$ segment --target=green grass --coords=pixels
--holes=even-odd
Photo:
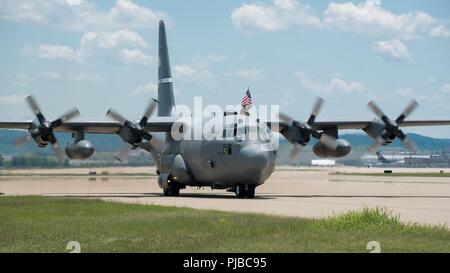
[[[429,172],[415,173],[394,173],[396,172],[390,173],[362,173],[342,172],[333,172],[329,174],[332,175],[339,175],[360,176],[368,176],[397,177],[450,177],[450,173]]]
[[[378,241],[381,245],[381,252],[450,252],[450,231],[443,227],[434,227],[400,223],[397,217],[382,209],[366,209],[360,212],[351,212],[321,220],[280,217],[255,214],[236,213],[157,206],[124,204],[95,200],[28,196],[22,197],[1,196],[0,201],[0,252],[64,252],[68,241],[79,241],[82,252],[368,252],[365,247],[369,241]]]

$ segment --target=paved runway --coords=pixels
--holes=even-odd
[[[9,195],[35,195],[96,197],[102,199],[130,203],[153,204],[232,211],[264,213],[289,216],[318,218],[350,210],[355,210],[367,207],[385,207],[400,215],[402,221],[435,224],[450,223],[450,177],[393,177],[334,175],[330,174],[337,171],[346,172],[382,172],[382,169],[348,168],[315,169],[307,168],[296,169],[282,168],[277,170],[264,185],[258,188],[255,199],[236,199],[233,193],[218,190],[190,188],[181,191],[181,197],[163,197],[156,181],[156,176],[146,177],[135,175],[139,173],[155,173],[153,168],[124,168],[96,169],[97,173],[108,172],[112,176],[104,177],[73,176],[74,173],[85,175],[91,170],[85,169],[15,171],[0,171],[0,192]],[[439,172],[435,169],[392,169],[396,172]],[[450,169],[443,170],[448,173]]]

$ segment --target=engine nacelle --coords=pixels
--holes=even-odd
[[[38,135],[36,136],[32,136],[35,142],[38,146],[38,147],[42,148],[47,146],[49,144],[49,140],[44,137],[45,136]]]
[[[181,154],[163,154],[160,158],[160,173],[158,183],[161,188],[165,188],[167,185],[167,180],[171,180],[174,182],[181,184],[188,184],[192,179],[184,160]]]
[[[313,151],[317,156],[325,158],[328,157],[338,158],[343,157],[350,153],[351,151],[351,146],[349,142],[343,139],[337,139],[336,141],[338,145],[337,145],[336,149],[333,150],[328,148],[324,145],[322,143],[318,142],[313,146]]]
[[[30,129],[28,130],[31,136],[37,145],[42,148],[47,146],[49,143],[49,139],[45,136],[41,134],[40,128],[40,124],[38,120],[36,119],[32,121],[32,123]]]
[[[177,154],[174,158],[171,172],[172,178],[176,182],[184,184],[188,183],[191,179],[191,177],[187,169],[185,162],[183,158],[180,154]]]
[[[65,150],[66,154],[70,159],[83,160],[89,158],[94,152],[94,147],[93,145],[90,141],[86,140],[80,140],[76,142],[73,141],[69,143]]]

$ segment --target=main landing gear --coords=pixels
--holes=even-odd
[[[180,190],[182,187],[178,184],[174,182],[168,183],[169,187],[165,189],[163,189],[163,192],[164,196],[179,196]]]
[[[256,186],[255,185],[241,184],[237,184],[235,187],[235,191],[236,197],[240,199],[245,198],[253,199],[255,196],[255,190]]]

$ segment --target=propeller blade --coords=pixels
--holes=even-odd
[[[403,144],[406,146],[409,151],[414,153],[417,152],[417,148],[415,144],[408,138],[406,138],[402,140]]]
[[[106,114],[107,116],[116,121],[117,121],[123,125],[126,121],[126,120],[123,116],[113,109],[112,108],[108,110]]]
[[[418,104],[415,100],[411,100],[413,101],[410,101],[406,108],[404,110],[399,116],[396,120],[396,123],[399,124],[403,122],[405,118],[411,114],[416,108],[417,110]]]
[[[32,140],[32,138],[30,134],[26,134],[26,135],[16,138],[13,142],[13,144],[17,147],[23,146],[24,145],[30,141]]]
[[[41,112],[40,107],[39,107],[35,97],[32,95],[29,96],[25,98],[25,99],[33,113],[36,115],[40,114]]]
[[[73,108],[72,109],[68,111],[61,116],[57,119],[52,122],[53,127],[55,128],[60,126],[71,119],[72,119],[75,117],[80,115],[80,114],[78,110],[79,109]]]
[[[152,100],[149,104],[144,114],[144,116],[148,118],[149,117],[152,115],[156,108],[158,104],[158,101],[157,100],[152,98]]]
[[[54,140],[51,144],[53,151],[59,162],[62,163],[64,160],[64,153],[59,144],[56,140],[55,138]]]
[[[376,153],[379,146],[383,145],[384,143],[384,139],[380,136],[378,136],[375,140],[375,142],[366,148],[372,153]]]
[[[371,109],[385,124],[391,126],[395,126],[395,124],[392,124],[392,122],[383,112],[374,101],[370,101],[368,104],[369,109]]]
[[[44,123],[45,121],[45,119],[37,102],[36,98],[32,95],[29,96],[25,98],[25,99],[33,113],[36,115],[40,123]]]
[[[127,162],[128,160],[129,153],[130,153],[133,147],[131,144],[127,143],[125,143],[121,150],[119,152],[115,157],[117,160],[124,162]]]
[[[407,148],[408,150],[412,152],[416,152],[417,151],[417,147],[416,146],[406,135],[402,130],[400,130],[397,132],[397,136]]]
[[[149,142],[150,146],[159,152],[162,153],[166,150],[167,146],[165,140],[163,140],[153,135]]]
[[[285,122],[290,126],[292,126],[295,120],[286,114],[280,112],[279,115],[279,119],[284,122]]]
[[[319,113],[323,105],[324,101],[324,99],[320,97],[318,97],[315,103],[310,116],[307,122],[307,124],[311,126],[314,123],[315,119]]]
[[[377,115],[380,119],[381,118],[386,115],[383,112],[374,101],[370,101],[368,104],[368,108],[374,112],[376,116]]]
[[[152,100],[147,107],[145,112],[142,118],[139,123],[143,128],[147,123],[148,118],[152,115],[157,106],[158,101],[156,99],[152,99]]]
[[[319,141],[323,144],[328,148],[332,150],[333,150],[337,149],[338,145],[338,144],[335,138],[327,134],[323,133],[322,133],[319,139]]]
[[[373,154],[375,154],[376,153],[379,146],[380,146],[379,142],[375,141],[374,143],[367,147],[368,151],[372,153]]]
[[[290,153],[289,158],[292,162],[293,161],[297,160],[299,156],[301,151],[304,146],[303,146],[299,144],[295,144]]]

